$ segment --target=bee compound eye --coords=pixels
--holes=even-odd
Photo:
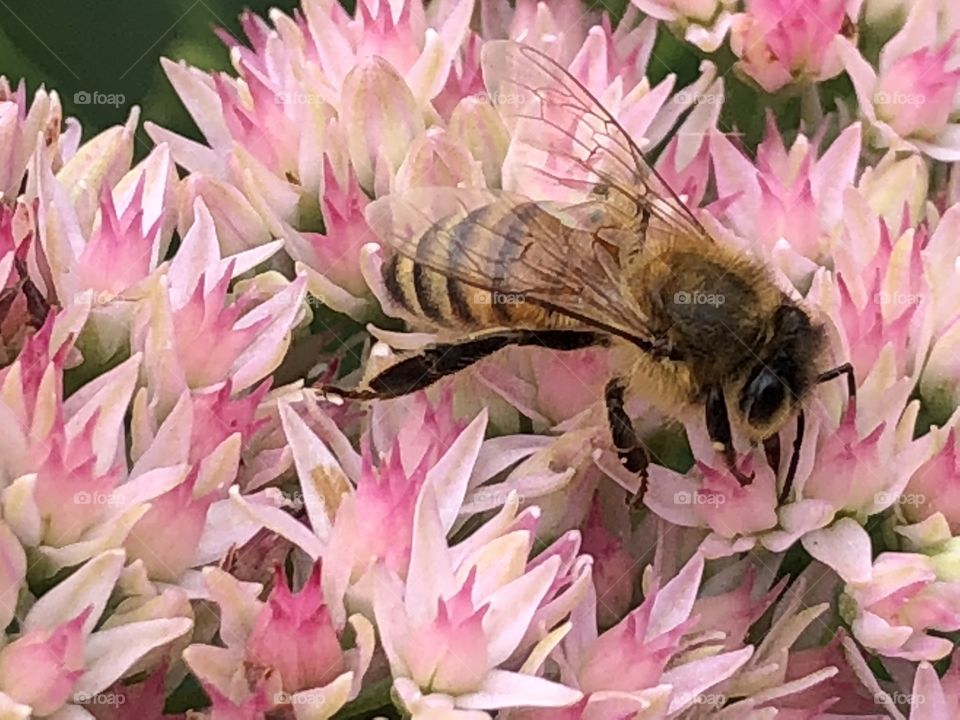
[[[761,369],[749,383],[745,391],[741,405],[751,425],[761,425],[767,423],[777,412],[781,407],[785,399],[786,394],[784,385],[769,369]]]

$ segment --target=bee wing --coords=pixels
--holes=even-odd
[[[673,230],[709,239],[708,234],[698,220],[645,158],[636,144],[608,111],[566,70],[544,54],[528,46],[507,40],[486,42],[482,50],[482,67],[489,96],[511,131],[511,152],[522,170],[553,186],[603,198],[608,203],[608,218],[626,227],[639,225],[643,211]]]
[[[645,322],[632,303],[622,294],[617,246],[577,225],[575,213],[569,223],[543,206],[521,195],[488,190],[444,187],[415,188],[404,193],[380,198],[369,205],[365,215],[372,230],[390,247],[427,268],[478,289],[512,295],[575,320],[583,324],[626,339],[645,348],[651,340]]]

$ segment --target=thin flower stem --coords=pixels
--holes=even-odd
[[[803,121],[809,132],[814,132],[822,123],[824,118],[822,105],[817,84],[813,83],[808,83],[801,89],[801,114]]]

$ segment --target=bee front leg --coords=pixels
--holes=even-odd
[[[605,390],[605,401],[612,438],[620,459],[624,466],[631,472],[640,474],[640,486],[630,503],[635,507],[641,504],[647,488],[649,458],[637,435],[632,422],[624,408],[624,398],[625,386],[620,378],[615,378],[608,383]]]
[[[800,409],[797,414],[796,421],[796,430],[792,454],[781,492],[778,498],[778,504],[784,504],[789,499],[799,462],[799,455],[804,438],[805,422],[804,410]],[[856,382],[853,365],[848,362],[826,371],[817,376],[816,383],[821,384],[840,377],[846,377],[849,401],[854,401],[856,397]]]
[[[732,435],[727,408],[723,392],[721,388],[715,386],[709,388],[705,405],[705,417],[708,434],[717,451],[722,453],[728,470],[738,481],[743,486],[748,485],[753,481],[755,474],[745,475],[736,467],[736,455],[732,440]]]
[[[785,476],[783,487],[778,497],[778,505],[782,505],[786,503],[789,498],[791,492],[797,469],[805,431],[805,414],[803,409],[799,409],[796,418],[796,428],[792,453],[787,472]]]

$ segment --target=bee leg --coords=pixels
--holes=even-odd
[[[728,470],[738,481],[743,486],[749,485],[753,481],[755,474],[745,475],[736,467],[736,455],[732,440],[732,433],[726,404],[722,389],[715,386],[709,388],[705,405],[705,418],[709,437],[717,450],[722,453]]]
[[[804,410],[800,410],[797,415],[797,422],[792,454],[782,490],[778,499],[778,504],[783,504],[789,497],[795,477],[799,461],[799,453],[803,443],[805,424]],[[845,363],[841,365],[826,371],[817,376],[816,380],[817,384],[828,382],[841,376],[846,376],[849,399],[856,400],[856,381],[853,367],[851,363]]]
[[[817,384],[828,382],[844,374],[847,380],[848,394],[851,399],[856,399],[856,384],[854,370],[852,364],[848,362],[826,371],[817,376],[816,381]]]
[[[348,390],[329,385],[320,386],[322,392],[350,399],[360,400],[389,399],[400,397],[428,387],[442,378],[462,370],[510,345],[527,346],[534,345],[560,351],[576,350],[604,343],[605,337],[591,331],[563,330],[528,330],[520,329],[496,332],[458,342],[428,346],[420,352],[400,360],[375,376],[367,383],[367,387]]]
[[[778,474],[781,461],[781,446],[779,433],[776,433],[763,440],[764,453],[769,467],[774,471],[775,475]]]
[[[612,438],[620,459],[627,470],[640,475],[640,486],[630,501],[631,507],[637,507],[641,504],[647,488],[649,457],[637,436],[632,422],[624,408],[624,396],[625,388],[621,379],[615,378],[608,383],[605,389],[605,401]]]
[[[796,429],[792,453],[790,461],[781,492],[778,498],[778,505],[784,504],[787,500],[791,492],[799,461],[799,454],[803,443],[805,427],[805,415],[802,409],[798,411],[796,418]]]

